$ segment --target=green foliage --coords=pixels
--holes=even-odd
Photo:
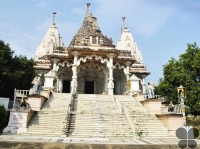
[[[187,100],[186,105],[187,105],[192,109],[190,109],[192,114],[196,115],[200,113],[200,49],[197,45],[196,43],[192,44],[188,44],[188,47],[185,53],[180,55],[178,60],[171,58],[165,66],[164,65],[163,72],[164,78],[160,78],[159,81],[157,88],[158,93],[164,96],[168,96],[169,97],[169,101],[173,101],[173,103],[178,103],[177,88],[178,87],[179,87],[181,83],[186,89]]]
[[[7,117],[6,118],[7,113],[6,110],[3,105],[0,105],[0,128],[5,125],[5,124]]]
[[[34,63],[33,59],[27,59],[27,57],[25,56],[19,55],[21,56],[13,56],[14,52],[15,51],[12,51],[8,44],[5,44],[1,39],[0,42],[0,87],[0,97],[8,97],[11,99],[13,99],[14,91],[15,87],[17,89],[29,89],[31,86],[31,82],[35,76],[36,74],[33,68]]]

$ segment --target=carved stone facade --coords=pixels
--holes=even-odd
[[[97,22],[97,18],[90,13],[85,17],[81,27],[73,38],[69,46],[70,47],[65,47],[58,32],[58,28],[54,22],[47,32],[44,38],[37,48],[35,59],[36,64],[34,67],[38,73],[42,76],[43,84],[44,84],[43,89],[53,89],[58,92],[72,93],[77,92],[77,93],[96,94],[123,94],[128,91],[129,93],[140,93],[145,94],[145,77],[151,73],[146,71],[146,67],[143,63],[141,53],[129,30],[125,28],[122,33],[121,37],[116,48],[112,43],[112,39],[102,34]],[[128,80],[133,82],[129,91],[126,85]],[[134,74],[134,79],[130,80],[130,79]],[[137,87],[133,85],[134,83]]]
[[[89,15],[85,17],[81,28],[79,29],[77,33],[73,38],[70,44],[70,46],[76,46],[81,45],[83,46],[94,45],[109,46],[114,47],[114,45],[112,45],[112,38],[108,38],[108,37],[103,35],[98,25],[96,17],[93,16],[92,13],[89,13]]]

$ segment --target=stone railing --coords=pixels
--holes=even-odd
[[[123,106],[123,110],[127,118],[130,125],[132,131],[134,135],[133,137],[134,137],[139,133],[135,131],[138,130],[137,121],[137,119],[135,119],[133,120],[129,112],[128,111],[128,110],[126,106]]]
[[[68,132],[67,128],[68,124],[68,118],[70,114],[70,112],[74,110],[73,108],[74,106],[74,101],[77,95],[76,94],[74,90],[72,90],[71,95],[70,101],[68,105],[67,106],[66,114],[65,119],[63,122],[63,127],[61,136],[63,137],[67,137],[65,136],[69,134],[66,133]]]
[[[122,106],[118,99],[113,95],[112,96],[113,100],[116,101],[118,107],[120,111],[121,114],[123,111]]]
[[[19,90],[15,89],[14,92],[14,96],[17,97],[27,97],[25,96],[29,95],[29,90]]]
[[[29,94],[29,90],[19,90],[15,89],[14,92],[14,98],[13,109],[19,109],[20,108],[21,98],[27,97]]]

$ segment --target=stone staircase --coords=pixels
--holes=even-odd
[[[133,98],[134,97],[123,95],[115,95],[115,98],[123,105],[127,107],[130,114],[133,120],[137,120],[138,132],[141,132],[141,137],[144,138],[156,138],[169,137],[168,131],[161,121],[154,115],[149,113],[141,103]]]
[[[154,138],[169,137],[167,130],[163,124],[156,116],[149,113],[140,102],[135,100],[133,97],[124,95],[114,95],[116,101],[108,95],[82,94],[78,94],[76,99],[72,103],[73,109],[68,116],[68,122],[67,129],[68,137],[81,138],[133,138],[135,134],[133,132],[126,114],[120,110],[120,106],[125,107],[129,113],[133,121],[136,120],[138,129],[137,132],[141,132],[141,138]],[[67,107],[70,103],[71,99],[71,95],[64,93],[53,93],[50,97],[44,104],[41,110],[36,113],[32,118],[28,126],[28,131],[25,133],[20,133],[20,135],[55,136],[61,136],[63,124],[62,123],[66,116]]]
[[[76,111],[72,111],[68,119],[71,121],[68,124],[68,129],[69,137],[82,137],[87,138],[91,137],[104,138],[106,137],[111,138],[117,137],[126,138],[132,138],[133,136],[130,125],[129,124],[125,114],[120,112],[119,108],[117,105],[116,101],[113,101],[111,97],[107,95],[99,95],[79,94],[77,99],[76,102]]]
[[[62,123],[66,116],[66,110],[71,98],[71,96],[70,94],[62,93],[53,93],[50,97],[44,104],[41,110],[36,113],[32,118],[28,126],[28,131],[25,133],[20,133],[20,135],[32,135],[51,136],[60,136],[62,132]]]

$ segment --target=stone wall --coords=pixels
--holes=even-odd
[[[113,74],[114,80],[114,84],[115,82],[114,87],[115,87],[114,90],[115,95],[122,95],[126,90],[126,77],[122,69],[114,69]]]
[[[10,98],[6,98],[0,97],[0,105],[3,105],[7,112],[8,109],[9,99]]]
[[[94,94],[102,94],[104,90],[105,82],[104,84],[105,80],[105,74],[104,74],[102,69],[98,70],[97,68],[91,67],[90,68],[86,67],[85,69],[81,68],[80,69],[78,75],[78,90],[77,88],[78,93],[85,93],[85,81],[94,81]]]

